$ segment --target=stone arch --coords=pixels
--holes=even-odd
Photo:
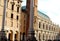
[[[15,41],[18,41],[18,31],[16,31],[15,37]]]
[[[9,41],[13,41],[13,31],[11,30],[10,29],[9,38],[8,37]]]
[[[39,41],[41,41],[41,33],[39,33]]]

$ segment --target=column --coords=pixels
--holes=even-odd
[[[41,32],[41,41],[43,41],[43,34]]]
[[[7,33],[7,41],[8,41],[9,37],[9,33]]]
[[[41,23],[41,29],[43,29],[43,23]]]
[[[15,40],[15,34],[13,32],[13,41]]]
[[[39,35],[38,31],[35,32],[36,38],[38,41],[38,33]]]
[[[44,35],[45,41],[46,39],[46,32]]]
[[[46,29],[46,25],[48,24],[45,24],[45,31]]]

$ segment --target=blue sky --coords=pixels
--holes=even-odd
[[[60,16],[60,0],[38,0],[38,10],[44,13],[49,16],[53,23],[59,24],[60,26],[60,18],[59,20]],[[23,0],[22,5],[22,6],[26,5],[26,1],[25,3],[26,0]]]

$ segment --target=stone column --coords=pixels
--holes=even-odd
[[[38,41],[38,32],[36,30],[35,35],[35,36]]]
[[[45,31],[46,29],[46,25],[48,24],[45,24]]]
[[[9,37],[9,33],[7,33],[7,41],[8,41]]]
[[[41,29],[43,29],[43,23],[41,23]]]
[[[49,33],[48,35],[47,38],[48,36],[47,41],[49,38]]]
[[[41,35],[41,41],[43,41],[43,32]]]
[[[13,41],[15,40],[15,34],[13,32]]]
[[[45,41],[46,39],[46,32],[44,38],[45,36]]]

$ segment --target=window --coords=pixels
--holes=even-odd
[[[17,0],[18,4],[20,0]]]
[[[16,38],[16,33],[15,35],[15,40]]]
[[[18,15],[16,19],[18,20]]]
[[[48,25],[46,25],[46,30],[48,30]]]
[[[48,39],[48,35],[46,35],[46,41]]]
[[[41,41],[40,36],[41,38],[40,32],[39,34],[39,41]]]
[[[12,3],[12,10],[14,10],[14,5]]]
[[[44,28],[44,22],[43,24],[43,30]]]
[[[18,15],[16,19],[17,19],[17,22],[18,20]],[[17,23],[17,28],[18,26],[18,22]]]
[[[12,21],[13,17],[13,14],[11,14],[11,28],[13,25],[13,19]]]
[[[17,34],[15,34],[15,41],[17,41]]]
[[[11,14],[11,18],[13,18],[13,14]]]
[[[17,7],[17,12],[19,12],[19,7]]]
[[[44,39],[44,33],[43,35],[43,41]]]
[[[39,29],[41,26],[41,22],[39,22]]]
[[[10,41],[11,34],[9,34],[9,38],[8,38]]]
[[[52,32],[53,30],[53,25],[52,27]]]
[[[55,32],[55,28],[54,26],[54,30]]]
[[[23,39],[22,39],[23,41],[25,37],[25,33],[23,31]]]
[[[49,31],[51,27],[49,24]]]
[[[50,35],[49,38],[50,40]]]

